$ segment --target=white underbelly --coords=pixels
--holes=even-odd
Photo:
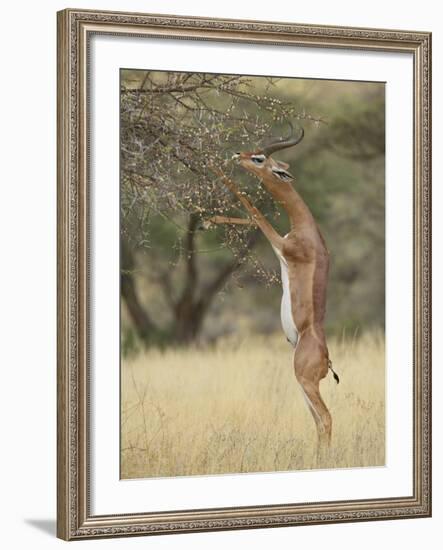
[[[276,254],[280,262],[281,270],[281,277],[283,296],[282,294],[281,309],[281,322],[284,334],[290,343],[295,347],[298,341],[298,332],[292,314],[292,307],[287,264],[284,258],[278,250],[273,247]]]
[[[298,332],[293,317],[288,275],[288,269],[285,263],[280,260],[281,266],[281,270],[282,288],[283,292],[281,304],[281,322],[283,330],[289,342],[295,347],[298,340]]]

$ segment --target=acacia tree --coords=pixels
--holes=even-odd
[[[300,115],[297,103],[282,101],[275,92],[279,80],[208,74],[143,72],[127,71],[122,77],[121,107],[121,293],[134,327],[139,337],[147,343],[165,340],[183,343],[197,339],[212,301],[231,276],[246,263],[254,264],[254,272],[272,282],[275,275],[266,271],[254,255],[254,248],[260,236],[254,226],[218,227],[210,235],[198,233],[203,220],[215,215],[244,215],[234,198],[216,176],[211,168],[216,167],[226,172],[232,170],[229,161],[233,153],[249,144],[252,148],[263,140],[272,137],[272,131],[284,127],[285,121],[311,117]],[[155,316],[140,295],[137,276],[141,271],[139,263],[143,263],[143,273],[161,292],[165,311]],[[252,185],[244,178],[240,183],[258,206],[266,212],[278,215],[279,211],[256,184]],[[212,260],[209,265],[204,253],[213,252]]]

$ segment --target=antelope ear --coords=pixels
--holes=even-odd
[[[286,170],[282,168],[278,167],[273,167],[272,169],[272,173],[282,181],[291,181],[293,180],[293,176]]]
[[[289,168],[289,164],[286,163],[281,161],[276,161],[278,165],[278,166],[284,170],[288,170]]]

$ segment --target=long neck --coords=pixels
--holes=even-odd
[[[292,186],[291,184],[269,184],[265,181],[263,182],[276,201],[280,203],[286,212],[290,221],[291,229],[299,229],[304,226],[309,225],[315,225],[314,219],[308,207],[299,194]]]

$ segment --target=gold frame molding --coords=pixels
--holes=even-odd
[[[431,516],[431,33],[423,32],[320,26],[283,23],[95,11],[68,9],[58,13],[58,171],[58,327],[57,414],[58,420],[57,535],[64,540],[106,537],[176,533],[422,517]],[[92,34],[104,34],[266,44],[374,50],[385,52],[406,52],[412,54],[414,62],[414,256],[414,291],[412,296],[414,311],[413,360],[414,407],[413,496],[379,499],[261,506],[98,516],[91,515],[89,503],[88,460],[88,300],[88,99],[87,94],[88,44]]]

